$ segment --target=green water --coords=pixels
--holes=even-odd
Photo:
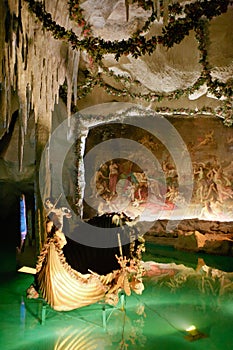
[[[233,257],[213,255],[202,253],[196,253],[184,251],[177,250],[171,246],[166,246],[158,245],[151,243],[146,243],[146,250],[143,256],[143,260],[150,260],[155,261],[161,263],[169,263],[173,262],[177,264],[183,264],[189,267],[195,268],[198,262],[198,258],[202,258],[208,266],[217,269],[228,272],[233,272]]]
[[[186,276],[181,273],[176,279],[170,276],[163,277],[144,277],[145,291],[140,295],[133,294],[126,298],[125,310],[121,310],[119,305],[115,309],[108,307],[106,312],[107,328],[103,327],[103,314],[102,305],[98,304],[67,312],[56,312],[47,305],[45,324],[41,325],[41,301],[25,299],[26,290],[34,280],[32,275],[17,272],[9,274],[4,274],[0,288],[0,350],[57,350],[124,349],[135,350],[139,349],[152,350],[187,350],[191,349],[202,350],[233,350],[233,297],[231,288],[222,289],[220,280],[198,275]],[[195,269],[198,256],[194,254],[178,253],[171,248],[148,245],[144,259],[162,262],[186,263],[188,267]],[[185,338],[187,334],[185,330],[189,325],[195,325],[202,336],[199,340],[190,341]],[[232,263],[232,258],[210,257],[217,265],[229,267]]]

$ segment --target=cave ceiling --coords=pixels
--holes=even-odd
[[[43,147],[50,135],[54,124],[54,117],[59,101],[64,100],[56,119],[69,118],[73,113],[91,106],[107,102],[127,102],[137,104],[145,108],[177,117],[181,115],[202,117],[208,114],[221,120],[226,127],[231,127],[233,122],[232,111],[233,35],[232,27],[233,9],[231,1],[172,1],[167,0],[157,1],[89,0],[85,1],[47,0],[40,2],[32,0],[8,0],[0,4],[1,21],[0,26],[0,59],[1,67],[0,76],[1,92],[0,137],[3,141],[11,130],[13,139],[19,139],[19,149],[20,167],[22,171],[24,144],[34,147],[34,137],[38,138],[39,146]],[[37,125],[36,136],[31,127]],[[12,153],[7,160],[12,161]],[[13,132],[13,123],[17,124]]]

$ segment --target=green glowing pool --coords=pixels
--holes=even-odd
[[[0,321],[0,348],[4,350],[25,350],[29,349],[38,350],[104,349],[187,350],[191,349],[204,350],[233,350],[233,271],[232,258],[226,257],[203,256],[176,251],[168,247],[160,247],[149,244],[143,258],[148,271],[144,278],[145,289],[141,295],[134,294],[125,298],[125,304],[123,310],[120,303],[115,309],[107,305],[104,312],[102,304],[97,304],[67,312],[57,312],[46,306],[46,316],[44,325],[40,324],[43,307],[43,300],[26,300],[26,290],[33,281],[33,276],[29,274],[17,273],[8,276],[1,282]],[[186,331],[191,326],[196,326],[195,336]]]

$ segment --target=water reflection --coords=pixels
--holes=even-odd
[[[226,321],[223,311],[225,306],[233,301],[233,272],[226,272],[207,266],[203,259],[199,259],[196,268],[188,267],[183,264],[167,263],[158,263],[154,261],[148,261],[143,263],[145,270],[145,291],[141,296],[133,295],[127,298],[125,309],[109,307],[106,320],[107,324],[105,330],[101,321],[101,308],[98,312],[84,316],[85,322],[80,324],[80,319],[62,330],[55,341],[54,350],[60,350],[73,349],[77,350],[104,349],[149,349],[162,348],[167,349],[177,343],[180,349],[190,349],[185,342],[199,339],[201,346],[196,349],[202,349],[204,342],[209,342],[217,323],[220,330]],[[198,338],[187,337],[186,329],[194,323],[203,336]],[[62,312],[64,321],[69,314]],[[228,339],[230,332],[229,327],[225,335]],[[218,337],[215,333],[216,341],[220,342]],[[79,311],[81,315],[85,308]],[[233,317],[233,312],[229,319]]]
[[[195,269],[191,267],[188,267],[182,264],[168,263],[166,264],[162,263],[158,263],[151,261],[144,262],[145,274],[150,280],[152,282],[156,282],[157,285],[165,285],[169,287],[171,292],[175,292],[178,288],[186,287],[194,289],[198,289],[201,293],[223,296],[221,295],[228,294],[232,296],[233,290],[233,272],[226,272],[206,265],[204,259],[198,257],[198,263]]]
[[[100,324],[93,325],[86,320],[82,326],[78,321],[76,324],[63,329],[56,341],[54,346],[54,350],[65,350],[70,349],[79,350],[86,350],[97,349],[101,350],[106,349],[124,349],[133,348],[138,349],[142,347],[146,344],[146,337],[143,333],[144,327],[144,318],[146,317],[145,306],[139,302],[136,305],[133,315],[125,310],[114,308],[109,309],[110,312],[107,318],[107,326],[105,330]],[[91,318],[93,322],[93,314]]]

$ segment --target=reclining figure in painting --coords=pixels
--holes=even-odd
[[[48,210],[47,215],[47,240],[43,247],[38,258],[36,267],[35,284],[30,286],[27,291],[27,298],[35,298],[41,295],[54,310],[61,311],[67,311],[99,302],[103,302],[115,306],[119,300],[118,296],[120,292],[124,291],[127,296],[131,295],[131,290],[140,295],[144,289],[142,281],[143,270],[141,262],[141,254],[144,249],[144,239],[139,234],[135,234],[131,219],[127,217],[124,213],[112,213],[94,217],[87,222],[92,225],[106,228],[106,224],[112,227],[119,227],[119,231],[123,231],[123,233],[136,237],[136,240],[129,240],[128,244],[121,246],[119,241],[119,247],[107,248],[96,248],[83,245],[71,239],[63,233],[63,217],[70,218],[71,216],[70,210],[64,207],[58,209],[47,199],[46,206]]]

